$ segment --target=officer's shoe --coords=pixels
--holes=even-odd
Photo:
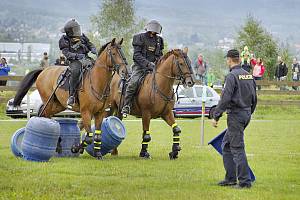
[[[72,109],[75,104],[75,97],[74,96],[70,96],[67,101],[67,108]]]
[[[124,118],[126,118],[130,112],[130,106],[126,105],[122,108],[122,109],[121,113]]]
[[[237,185],[237,182],[235,181],[230,181],[224,180],[222,181],[221,181],[217,184],[220,186],[233,186]]]
[[[251,182],[250,184],[239,184],[232,186],[234,189],[247,189],[251,188],[252,184],[251,186]]]

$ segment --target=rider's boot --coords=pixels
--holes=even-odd
[[[75,97],[74,96],[70,96],[67,101],[67,107],[70,109],[72,109],[75,104]]]
[[[130,112],[130,106],[129,105],[125,105],[122,109],[121,113],[124,119],[125,118],[126,118]]]

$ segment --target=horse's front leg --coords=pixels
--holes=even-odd
[[[80,144],[76,145],[73,145],[71,150],[72,150],[73,154],[74,153],[80,152],[82,154],[84,152],[84,148],[88,147],[87,146],[87,145],[92,144],[93,138],[93,133],[91,129],[91,115],[89,111],[81,111],[82,120],[82,124],[86,131],[86,133],[83,140],[82,140]]]
[[[143,112],[142,117],[143,130],[142,139],[142,146],[139,157],[147,159],[151,158],[151,157],[147,150],[148,149],[148,145],[151,140],[151,138],[149,130],[151,116],[150,112]]]
[[[171,109],[169,112],[168,112],[164,115],[162,117],[166,122],[168,125],[172,127],[173,133],[173,141],[172,150],[169,154],[169,157],[171,160],[176,159],[178,158],[178,154],[181,149],[180,144],[180,136],[181,130],[179,126],[175,123],[174,115]]]
[[[98,159],[102,159],[101,149],[102,139],[102,135],[101,126],[105,113],[103,112],[99,112],[94,115],[95,121],[95,126],[94,143],[94,156]]]

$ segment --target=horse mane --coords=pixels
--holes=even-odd
[[[111,42],[108,42],[102,46],[98,52],[98,57],[100,55]]]
[[[173,49],[171,50],[166,53],[158,60],[157,65],[161,64],[163,62],[168,59],[168,57],[174,54],[177,56],[178,56],[180,51],[182,50],[180,49]]]

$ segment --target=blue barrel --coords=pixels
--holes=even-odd
[[[222,155],[222,141],[227,130],[226,128],[225,130],[224,130],[218,135],[209,142],[208,141],[208,146],[209,144],[213,146],[220,155]],[[251,180],[253,183],[256,179],[256,178],[253,172],[249,166],[249,172]]]
[[[63,151],[59,152],[56,152],[55,156],[60,157],[78,157],[79,155],[79,153],[73,153],[71,152],[71,148],[73,144],[79,144],[80,142],[80,130],[77,124],[77,120],[73,119],[65,119],[61,118],[63,119],[54,119],[58,122],[60,126],[60,137],[59,142],[62,149],[61,150]]]
[[[32,117],[28,122],[26,126],[23,141],[21,147],[23,156],[25,160],[36,161],[44,162],[49,160],[55,153],[60,133],[60,127],[59,123],[54,120],[46,118],[40,117]]]
[[[101,149],[100,151],[103,156],[110,152],[121,144],[122,140],[124,140],[126,136],[126,131],[125,127],[120,119],[116,117],[112,116],[105,118],[104,119],[101,126],[102,136],[102,140]],[[87,146],[86,150],[92,157],[94,153],[94,144],[92,144]],[[92,129],[94,133],[95,128],[94,125]]]
[[[25,127],[18,129],[13,135],[11,139],[11,150],[13,154],[17,157],[23,157],[22,155],[21,146],[23,139],[25,131]]]

